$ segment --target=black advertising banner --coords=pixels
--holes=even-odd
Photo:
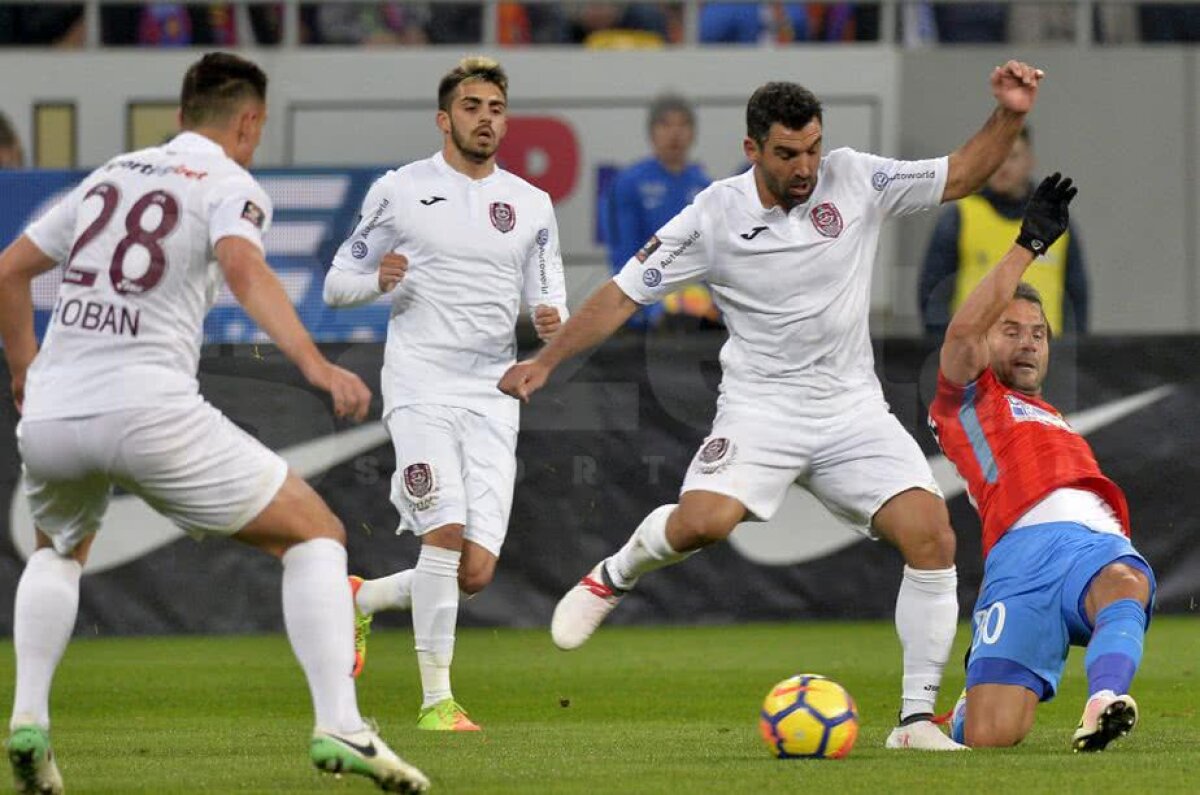
[[[486,591],[462,605],[463,623],[509,626],[546,626],[557,598],[597,561],[617,549],[646,514],[658,505],[675,502],[684,471],[712,422],[719,376],[720,332],[667,332],[650,336],[621,335],[581,361],[568,363],[523,412],[517,484],[510,528],[495,580]],[[1134,337],[1055,342],[1046,396],[1090,442],[1105,472],[1125,490],[1132,510],[1135,543],[1157,571],[1160,611],[1191,612],[1200,596],[1200,467],[1196,456],[1200,434],[1200,337]],[[802,490],[794,488],[771,523],[742,525],[728,542],[706,550],[678,566],[647,577],[613,620],[620,623],[685,622],[890,617],[902,567],[898,553],[843,526]],[[223,539],[192,540],[130,495],[115,494],[83,581],[79,633],[97,634],[276,631],[281,625],[278,564],[273,558]],[[395,458],[386,432],[377,420],[354,427],[334,421],[327,402],[271,349],[249,345],[207,347],[201,365],[201,389],[209,401],[274,450],[312,482],[346,525],[352,572],[374,577],[413,565],[418,551],[414,537],[394,535],[398,517],[388,499]],[[959,540],[960,606],[968,614],[982,574],[978,518],[924,423],[938,362],[934,342],[897,339],[876,344],[876,364],[893,411],[920,442],[945,493]],[[0,371],[0,633],[9,634],[16,582],[34,539],[28,507],[19,493],[20,469],[7,373]],[[326,353],[363,376],[378,394],[381,344],[326,346]],[[408,617],[394,614],[382,620],[406,624]]]

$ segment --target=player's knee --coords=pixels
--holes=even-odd
[[[909,566],[920,569],[938,569],[947,568],[955,564],[956,538],[947,518],[942,520],[928,522],[906,534],[904,542],[899,546]]]
[[[1119,599],[1133,599],[1145,604],[1149,599],[1149,581],[1141,570],[1128,564],[1117,562],[1105,566],[1098,575],[1095,585],[1101,587],[1110,598],[1106,601],[1115,601]]]
[[[490,567],[478,567],[468,568],[461,565],[458,577],[459,587],[462,592],[471,595],[478,593],[485,589],[493,579],[494,569]]]
[[[335,541],[344,546],[346,542],[346,532],[343,522],[331,511],[327,509],[313,516],[305,532],[301,533],[302,537],[297,542],[301,542],[318,538],[326,538]]]
[[[672,519],[678,524],[681,535],[690,542],[688,548],[705,546],[722,541],[727,538],[736,526],[736,522],[718,512],[710,513],[678,509]]]
[[[973,748],[999,748],[1012,747],[1020,743],[1025,737],[1027,729],[1020,720],[1007,720],[994,716],[984,715],[976,718],[968,712],[964,733],[966,744]]]

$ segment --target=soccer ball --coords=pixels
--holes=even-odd
[[[824,758],[837,759],[849,754],[856,740],[859,726],[857,709],[852,698],[846,690],[834,681],[816,674],[800,674],[782,681],[773,687],[763,703],[759,724],[761,734],[768,747],[777,758]]]

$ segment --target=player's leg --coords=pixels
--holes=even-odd
[[[283,565],[282,598],[286,632],[308,682],[315,714],[315,726],[310,745],[310,758],[321,771],[353,773],[369,777],[386,790],[420,792],[429,786],[424,775],[395,755],[360,716],[351,671],[353,664],[353,610],[346,569],[343,525],[309,484],[288,470],[284,461],[207,404],[195,407],[161,409],[121,413],[126,429],[113,463],[114,477],[188,531],[227,535],[279,557]]]
[[[645,574],[682,561],[703,547],[726,538],[746,514],[746,507],[736,498],[724,494],[695,490],[682,493],[678,504],[659,506],[641,522],[625,544],[612,556],[596,564],[559,602],[552,617],[551,632],[554,643],[562,650],[573,650],[587,641],[604,620]]]
[[[1019,743],[1031,729],[1037,702],[1054,698],[1069,649],[1070,631],[1062,610],[1064,578],[1076,560],[1070,528],[1049,524],[1010,531],[995,545],[986,559],[983,583],[973,614],[973,633],[967,668],[967,698],[961,727],[965,742],[973,747],[1007,747]]]
[[[939,496],[922,489],[909,489],[888,500],[873,518],[872,527],[877,534],[897,547],[906,563],[896,603],[895,624],[902,645],[904,666],[901,717],[901,724],[919,722],[932,717],[944,669],[950,654],[958,619],[957,576],[954,560],[955,541],[944,502]]]
[[[517,469],[516,448],[518,435],[517,429],[473,412],[461,411],[460,418],[467,512],[467,522],[464,532],[463,554],[459,568],[459,588],[468,597],[479,593],[491,583],[506,535],[511,514]]]
[[[95,472],[88,445],[81,443],[76,426],[79,421],[21,422],[17,433],[20,452],[24,463],[23,484],[36,527],[36,546],[19,579],[14,601],[13,638],[16,667],[14,698],[6,750],[13,771],[15,790],[20,793],[61,793],[64,787],[50,742],[49,699],[54,675],[69,642],[77,616],[81,570],[108,503],[111,486],[102,474]]]
[[[1085,658],[1089,689],[1089,697],[1073,739],[1073,748],[1077,751],[1103,750],[1109,743],[1132,730],[1138,721],[1138,707],[1129,692],[1142,656],[1149,609],[1153,599],[1154,583],[1148,564],[1135,552],[1125,539],[1094,537],[1088,541],[1112,549],[1111,554],[1123,553],[1102,567],[1090,580],[1082,597],[1076,597],[1075,615],[1083,612],[1092,628]],[[1064,590],[1064,598],[1074,590],[1070,579]]]
[[[400,514],[400,531],[411,530],[418,536],[448,525],[462,526],[467,518],[456,410],[448,407],[421,405],[397,408],[384,419],[395,451],[396,469],[392,479],[390,499]],[[358,676],[365,664],[368,635],[374,613],[385,610],[413,610],[413,590],[418,569],[414,567],[374,579],[350,578],[354,599],[356,620],[354,676]],[[426,560],[426,573],[437,565]],[[461,553],[461,543],[452,547],[452,552]],[[423,595],[429,593],[428,581],[424,580]],[[429,553],[428,558],[443,553]]]
[[[898,548],[906,563],[896,606],[895,621],[903,652],[902,702],[899,727],[888,737],[888,746],[943,750],[958,749],[932,722],[942,674],[950,654],[958,618],[955,540],[944,504],[929,466],[918,446],[880,399],[862,401],[860,407],[828,424],[813,461],[808,487],[831,511],[872,536],[885,539]]]
[[[701,445],[686,474],[678,505],[658,506],[640,524],[618,552],[598,563],[561,599],[552,618],[551,633],[557,647],[568,651],[583,644],[644,574],[680,562],[704,547],[725,539],[747,517],[769,519],[782,503],[786,492],[804,466],[802,445],[790,436],[781,440],[777,429],[783,425],[772,418],[721,407],[714,423],[712,435]]]
[[[412,605],[415,646],[423,694],[422,705],[418,713],[417,724],[420,729],[443,731],[472,731],[480,729],[467,716],[454,699],[451,684],[451,672],[455,643],[455,634],[460,601],[459,570],[463,547],[463,523],[453,523],[429,530],[421,536],[421,551],[414,572],[412,591]]]

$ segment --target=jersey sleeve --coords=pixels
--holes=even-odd
[[[60,199],[52,208],[26,228],[24,234],[47,256],[60,263],[66,260],[72,247],[75,235],[76,220],[80,210],[82,186],[77,186]]]
[[[265,253],[263,236],[271,224],[273,208],[270,198],[257,182],[248,175],[240,174],[223,181],[214,187],[210,201],[209,226],[209,242],[214,248],[222,238],[233,236],[247,240]]]
[[[847,153],[857,190],[861,192],[887,216],[900,216],[935,208],[941,204],[948,173],[948,157],[920,160],[900,160],[846,150],[840,150]]]
[[[373,184],[363,201],[359,218],[350,234],[337,250],[332,263],[333,268],[360,274],[372,274],[378,271],[380,262],[385,255],[394,249],[399,239],[398,220],[395,213],[396,206],[388,180],[390,174],[382,177]]]
[[[548,198],[546,198],[534,244],[526,260],[523,287],[523,300],[532,314],[538,305],[549,305],[557,308],[562,321],[567,320],[566,290],[559,235],[553,207]]]
[[[633,300],[644,305],[656,303],[683,285],[703,279],[710,269],[709,242],[703,229],[703,215],[698,201],[686,207],[653,235],[626,263],[614,279],[620,289]]]

